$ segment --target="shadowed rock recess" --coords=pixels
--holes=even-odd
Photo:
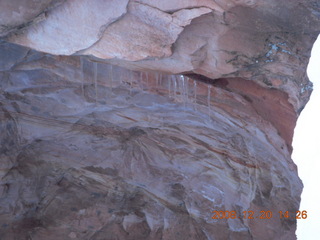
[[[245,240],[296,239],[296,213],[299,209],[300,197],[303,186],[291,157],[293,132],[297,118],[307,102],[312,90],[306,71],[312,45],[320,31],[320,5],[318,1],[300,0],[187,0],[46,0],[3,0],[0,4],[0,240],[66,240],[71,239],[94,240],[161,240],[226,240]]]

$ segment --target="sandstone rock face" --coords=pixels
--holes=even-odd
[[[118,1],[112,0],[107,1],[97,0],[89,1],[85,0],[73,1],[49,1],[41,7],[33,8],[29,5],[32,11],[43,17],[35,21],[29,20],[31,15],[24,16],[28,24],[20,26],[22,30],[8,36],[8,40],[22,45],[53,54],[68,55],[77,54],[94,56],[113,64],[117,64],[137,70],[151,70],[169,73],[195,73],[214,79],[225,77],[239,77],[256,82],[265,87],[280,89],[288,94],[290,103],[294,106],[295,110],[300,111],[307,102],[311,87],[305,74],[306,65],[311,46],[320,30],[319,23],[320,8],[317,2],[309,0],[284,2],[275,0],[264,1],[258,0],[224,1],[200,0],[168,0],[164,1],[146,0],[133,1],[125,0]],[[11,4],[3,10],[2,24],[8,28],[8,22],[13,21],[10,17],[15,11],[11,10]],[[10,16],[5,12],[13,12]]]
[[[309,98],[312,88],[305,71],[313,42],[320,29],[319,19],[320,5],[313,1],[269,1],[179,0],[163,1],[147,0],[40,1],[26,1],[19,5],[5,0],[0,3],[0,34],[5,37],[0,43],[0,235],[3,240],[20,239],[82,239],[86,240],[137,239],[228,239],[232,240],[263,239],[295,239],[296,213],[299,208],[302,185],[291,157],[291,142],[296,119]],[[281,216],[278,211],[288,211],[290,217]]]
[[[122,68],[90,61],[79,57],[56,57],[35,52],[4,42],[1,46],[2,52],[13,52],[17,58],[15,66],[5,68],[1,73],[1,163],[0,233],[3,239],[130,239],[294,239],[295,219],[280,219],[278,211],[288,211],[293,215],[299,206],[299,198],[302,188],[295,166],[291,159],[286,139],[292,132],[295,116],[294,108],[287,102],[287,96],[278,90],[267,90],[251,81],[240,79],[221,79],[211,85],[188,77],[130,71]],[[213,219],[213,211],[237,211],[238,219]],[[257,218],[265,211],[272,211],[272,219],[249,219],[242,214],[246,211],[254,211]]]

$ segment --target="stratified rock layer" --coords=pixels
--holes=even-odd
[[[277,90],[267,90],[251,81],[240,79],[221,79],[209,84],[188,77],[131,71],[118,67],[89,61],[81,57],[56,57],[21,48],[4,42],[0,51],[15,53],[16,63],[13,67],[10,61],[1,73],[1,162],[0,232],[3,240],[28,238],[37,239],[236,239],[294,239],[295,223],[295,212],[299,207],[299,198],[302,187],[285,138],[291,137],[295,116],[294,108],[287,102],[288,96]],[[237,211],[237,219],[212,219],[214,211]],[[270,211],[274,215],[269,219],[256,219],[264,214],[260,211]],[[289,211],[292,217],[288,219],[280,219],[279,211]],[[254,211],[254,220],[245,215],[244,211]]]
[[[291,157],[293,129],[298,115],[308,101],[312,88],[305,72],[313,42],[320,30],[320,5],[314,1],[242,0],[238,1],[210,0],[147,0],[91,0],[53,0],[49,1],[27,0],[20,4],[13,0],[0,2],[0,90],[0,234],[3,240],[22,239],[42,240],[71,239],[96,240],[127,239],[172,239],[183,240],[204,239],[257,240],[272,239],[295,240],[296,221],[295,216],[299,206],[302,185]],[[288,212],[290,216],[280,215],[279,211]]]

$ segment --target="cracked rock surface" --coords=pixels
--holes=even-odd
[[[26,0],[19,3],[13,0],[0,2],[0,145],[0,238],[5,240],[20,239],[44,240],[68,239],[99,240],[128,239],[172,239],[183,240],[204,239],[257,240],[272,239],[295,240],[296,219],[295,214],[299,207],[302,183],[298,176],[296,166],[291,159],[293,130],[298,116],[309,99],[313,87],[305,74],[312,44],[320,30],[320,5],[315,1],[237,0],[169,0],[107,0],[70,0],[48,1]],[[281,217],[278,211],[288,211],[290,217]]]

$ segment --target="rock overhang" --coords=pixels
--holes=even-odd
[[[259,211],[266,208],[273,212],[289,210],[295,212],[299,205],[302,186],[291,158],[291,141],[296,119],[308,100],[313,87],[307,78],[306,69],[312,45],[319,31],[319,6],[313,1],[292,1],[284,3],[277,1],[120,1],[109,1],[107,14],[103,14],[107,1],[87,1],[48,1],[32,12],[20,11],[26,18],[9,26],[9,15],[3,13],[1,33],[5,40],[45,52],[41,53],[1,41],[1,94],[2,120],[1,152],[3,180],[2,207],[10,212],[10,201],[25,206],[18,211],[19,219],[13,219],[9,212],[4,219],[13,228],[2,227],[6,238],[24,235],[16,229],[23,229],[37,239],[44,235],[58,238],[65,237],[85,239],[88,235],[98,239],[104,234],[113,232],[122,237],[149,238],[187,239],[172,229],[183,229],[195,239],[205,239],[209,235],[233,239],[294,238],[295,220],[274,218],[272,223],[245,219],[241,221],[210,221],[209,210]],[[193,228],[185,229],[177,226],[174,218]],[[108,224],[104,225],[95,212],[100,212]],[[44,194],[51,187],[59,197],[53,198],[54,193]],[[71,221],[71,228],[61,230],[61,226]],[[24,188],[28,195],[13,194]],[[266,226],[279,229],[272,233],[268,232]],[[81,228],[72,223],[74,219],[82,223]],[[12,4],[1,8],[12,12]],[[63,205],[64,213],[54,210]],[[70,199],[65,204],[56,199]],[[91,222],[96,224],[90,228],[85,223]],[[54,56],[49,53],[68,55],[72,56]],[[77,203],[82,209],[73,208]],[[113,206],[107,210],[104,205]]]

